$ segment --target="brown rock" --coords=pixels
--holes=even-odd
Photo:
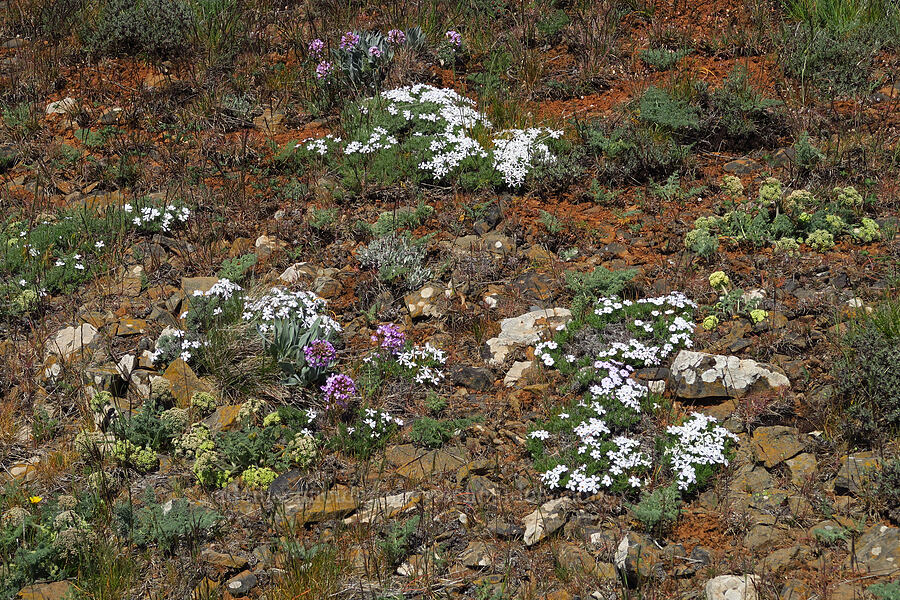
[[[752,448],[757,460],[767,468],[772,468],[787,459],[792,458],[807,448],[806,440],[802,438],[797,428],[781,426],[769,426],[765,427],[758,427],[752,434]]]
[[[24,600],[63,600],[71,595],[73,591],[72,585],[67,581],[59,581],[57,582],[36,584],[25,587],[18,592],[18,597]]]
[[[304,500],[297,502],[285,502],[285,515],[289,518],[294,518],[299,524],[316,523],[343,517],[355,511],[359,505],[358,499],[350,488],[343,486],[337,486],[320,494],[311,501]]]
[[[194,393],[198,391],[203,391],[210,392],[209,387],[198,378],[189,365],[180,358],[178,358],[169,365],[163,376],[171,384],[171,391],[179,406],[185,408],[190,405],[190,400]]]

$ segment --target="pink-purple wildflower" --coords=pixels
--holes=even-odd
[[[382,50],[377,46],[371,46],[368,51],[369,55],[376,58],[381,57],[383,54]]]
[[[379,326],[371,337],[372,341],[379,344],[380,348],[395,356],[399,354],[402,350],[405,342],[405,334],[397,328],[394,324],[388,323]]]
[[[311,54],[315,56],[319,56],[323,50],[325,45],[322,40],[317,38],[311,41],[308,46],[308,50]]]
[[[340,409],[346,409],[350,400],[357,392],[355,382],[349,376],[342,374],[332,374],[326,381],[325,385],[321,387],[324,394],[326,405],[329,410]]]
[[[445,34],[446,39],[452,44],[458,47],[462,45],[462,37],[457,31],[453,30],[448,30]]]
[[[336,352],[334,346],[326,340],[319,339],[312,342],[304,348],[304,353],[307,364],[311,367],[316,369],[328,367],[336,358]]]
[[[327,61],[321,61],[316,67],[315,71],[317,79],[322,79],[327,77],[331,73],[333,66],[331,62]]]
[[[403,45],[406,41],[406,36],[404,32],[398,29],[393,29],[388,31],[387,38],[388,42],[395,45]]]
[[[341,38],[339,45],[340,49],[347,50],[354,48],[358,44],[360,40],[360,36],[352,31],[347,31]]]

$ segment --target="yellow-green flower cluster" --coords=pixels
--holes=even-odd
[[[266,467],[249,467],[243,472],[242,477],[244,483],[248,488],[257,489],[263,489],[268,487],[277,477],[277,473],[273,470]]]

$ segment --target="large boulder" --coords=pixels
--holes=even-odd
[[[771,365],[737,357],[682,350],[673,361],[670,371],[670,382],[676,395],[682,398],[693,399],[727,397],[741,397],[749,393],[764,392],[790,388],[790,382],[786,376]]]

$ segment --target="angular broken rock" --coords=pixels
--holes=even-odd
[[[53,337],[47,341],[46,350],[48,356],[55,355],[65,360],[86,348],[90,347],[99,337],[99,332],[95,326],[89,323],[84,323],[77,327],[68,327],[60,330]]]
[[[722,575],[709,580],[705,586],[706,600],[757,600],[757,587],[759,584],[759,577],[756,575]]]
[[[737,357],[682,350],[676,357],[670,368],[670,381],[677,396],[690,399],[721,397],[740,397],[752,392],[761,392],[790,388],[790,382],[786,376],[771,365]]]
[[[649,536],[634,532],[628,532],[621,540],[616,550],[614,558],[616,568],[629,586],[634,586],[640,581],[651,577],[661,579],[666,575],[663,569],[661,551]]]
[[[565,524],[567,513],[573,504],[572,500],[566,497],[562,497],[545,503],[532,513],[524,518],[525,531],[524,540],[526,546],[532,546],[552,534]]]
[[[421,502],[424,496],[421,491],[412,491],[383,497],[368,501],[361,506],[356,514],[343,520],[344,524],[360,523],[365,524],[384,521],[395,517],[400,514],[408,512]]]
[[[498,336],[487,341],[487,345],[491,355],[491,363],[495,365],[503,364],[509,353],[516,347],[533,345],[539,342],[541,331],[549,327],[554,329],[559,326],[564,325],[571,319],[571,312],[564,308],[551,308],[532,311],[516,317],[502,320],[500,324],[501,330]]]
[[[856,551],[855,556],[857,563],[862,570],[874,575],[893,575],[900,571],[900,529],[880,524],[875,524],[862,535],[856,543]]]
[[[795,457],[807,448],[806,436],[800,434],[797,428],[782,426],[765,426],[756,428],[752,435],[752,448],[757,460],[767,468],[771,468],[788,459]]]

